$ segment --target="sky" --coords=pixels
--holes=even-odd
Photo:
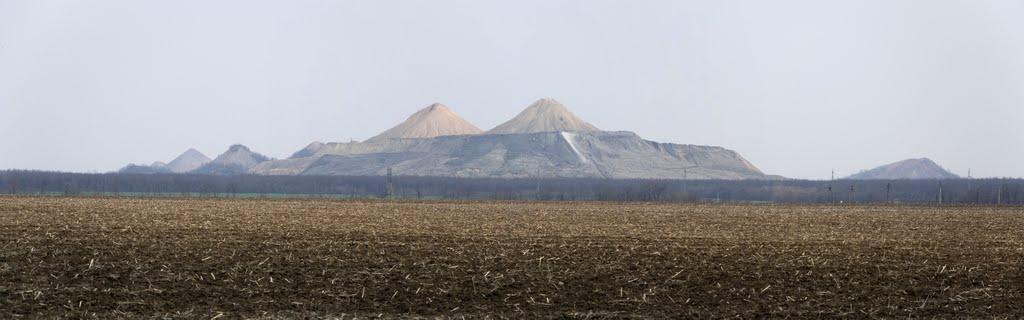
[[[653,141],[721,146],[737,151],[764,172],[794,178],[827,179],[833,169],[838,177],[906,158],[929,157],[957,174],[979,177],[1024,177],[1024,0],[855,0],[693,1],[677,0],[373,1],[0,0],[0,168],[107,172],[131,163],[167,162],[191,146],[213,158],[236,142],[272,157],[284,158],[313,141],[364,140],[394,125],[430,103],[442,102],[485,131],[507,120],[538,98],[554,97],[580,117],[602,129],[632,131]]]

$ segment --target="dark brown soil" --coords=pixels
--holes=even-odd
[[[0,197],[0,318],[307,318],[338,317],[597,318],[730,317],[869,318],[873,317],[1014,318],[1024,315],[1024,209],[1017,207],[933,207],[570,203],[438,202],[385,202],[367,201]]]

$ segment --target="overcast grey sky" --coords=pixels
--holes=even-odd
[[[273,157],[285,157],[312,141],[362,140],[386,129],[432,102],[443,102],[484,130],[509,119],[538,97],[555,97],[584,119],[605,130],[629,130],[654,141],[723,146],[737,151],[765,172],[798,178],[827,178],[832,167],[841,175],[906,158],[928,157],[961,175],[971,168],[976,176],[1024,177],[1024,0],[925,0],[575,1],[280,1],[0,0],[0,168],[94,171],[115,170],[129,162],[167,161],[193,145],[212,158],[236,142]]]

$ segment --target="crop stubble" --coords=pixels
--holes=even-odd
[[[305,200],[0,197],[0,312],[8,316],[27,316],[212,318],[221,316],[270,318],[350,316],[418,317],[422,316],[517,317],[782,317],[921,317],[937,316],[1014,317],[1024,311],[1024,214],[1019,207],[744,205],[570,202],[444,202]]]

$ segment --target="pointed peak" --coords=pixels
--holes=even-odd
[[[396,126],[378,135],[366,140],[366,142],[378,142],[390,139],[417,138],[429,138],[441,136],[478,134],[483,131],[464,119],[448,107],[440,103],[434,103],[414,113],[403,122]]]
[[[191,147],[182,153],[182,155],[201,155],[205,156],[205,155],[196,149],[192,147]]]
[[[534,102],[512,119],[486,132],[492,134],[508,134],[564,131],[571,132],[595,132],[601,130],[579,118],[566,107],[555,99],[549,98],[543,98]]]
[[[422,110],[433,111],[450,111],[451,109],[445,105],[444,104],[435,102]]]
[[[230,175],[247,173],[249,169],[258,164],[272,160],[272,159],[261,154],[252,151],[246,146],[239,144],[234,144],[228,148],[228,150],[218,156],[214,159],[194,170],[192,172],[204,174]]]
[[[542,98],[537,100],[529,107],[556,107],[565,108],[563,104],[560,103],[560,102],[553,98]]]
[[[212,160],[211,159],[194,148],[189,148],[184,152],[167,164],[165,167],[172,172],[179,173],[187,172],[195,169]]]
[[[234,144],[229,147],[228,152],[238,152],[242,151],[247,152],[252,152],[249,148],[244,145],[240,144]]]
[[[558,101],[552,98],[542,98],[537,100],[528,106],[524,111],[531,110],[537,110],[543,112],[569,112],[567,107]]]
[[[434,103],[430,105],[419,110],[412,115],[406,120],[411,119],[418,117],[422,117],[434,115],[443,116],[450,116],[459,117],[450,107],[440,103]]]
[[[211,163],[239,162],[246,163],[253,162],[257,163],[269,160],[269,158],[261,154],[252,151],[247,147],[241,144],[235,144],[230,146],[228,150],[221,154],[216,158],[211,161]]]

